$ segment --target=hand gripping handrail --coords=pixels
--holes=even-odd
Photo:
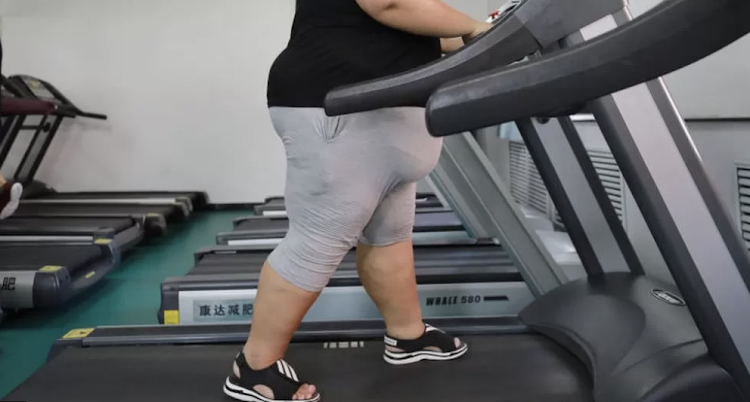
[[[549,54],[543,58],[489,71],[445,85],[434,93],[427,106],[428,127],[434,136],[443,136],[495,125],[523,118],[539,116],[589,101],[656,78],[693,63],[723,48],[750,32],[750,0],[666,0],[647,13],[636,19],[590,41]]]
[[[340,115],[388,107],[409,106],[424,107],[432,92],[445,83],[499,66],[511,64],[576,32],[582,28],[625,7],[622,0],[526,0],[497,20],[493,28],[460,50],[439,60],[416,69],[384,78],[335,89],[328,94],[325,101],[326,112],[330,115]]]

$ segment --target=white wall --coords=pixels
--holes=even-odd
[[[60,133],[39,173],[39,178],[62,190],[131,189],[197,189],[209,191],[213,202],[222,203],[257,201],[270,194],[282,194],[284,174],[283,150],[272,129],[265,105],[267,72],[273,60],[286,44],[294,9],[294,0],[54,0],[5,0],[3,22],[4,74],[24,73],[34,75],[52,82],[81,108],[109,114],[108,122],[81,121],[67,126]]]
[[[63,128],[40,171],[39,178],[62,190],[207,189],[213,202],[224,203],[260,201],[266,196],[283,193],[284,171],[283,150],[270,125],[264,102],[268,67],[287,41],[295,0],[0,0],[5,57],[4,74],[28,73],[51,81],[83,108],[110,115],[109,122],[78,121]],[[686,117],[750,116],[750,79],[742,80],[750,62],[750,39],[745,39],[718,54],[668,77],[669,86],[681,111]],[[505,0],[447,0],[450,4],[480,19]],[[659,0],[632,0],[631,9],[639,15]]]
[[[448,4],[453,7],[473,17],[473,18],[482,19],[486,18],[488,14],[490,0],[443,0]]]
[[[692,65],[673,73],[665,78],[677,106],[684,117],[689,118],[731,118],[738,117],[745,118],[750,117],[750,42],[750,36],[746,36],[718,52]],[[661,0],[631,0],[630,8],[634,15],[639,15],[658,4]]]
[[[688,121],[687,126],[693,141],[700,155],[707,173],[714,187],[738,228],[740,227],[737,174],[736,167],[738,163],[745,164],[750,163],[750,123],[727,121],[701,122]],[[668,277],[666,265],[663,261],[647,226],[631,193],[627,190],[625,206],[627,216],[626,227],[632,242],[646,266],[665,277]],[[596,123],[590,122],[575,124],[588,148],[592,149],[609,150]]]
[[[716,53],[692,65],[666,76],[666,82],[677,105],[684,118],[750,118],[750,57],[750,36],[747,36]],[[663,0],[628,0],[629,8],[634,17],[641,15]],[[507,0],[476,0],[476,3],[487,3],[489,10],[494,10],[507,2]],[[470,1],[453,0],[458,4]]]

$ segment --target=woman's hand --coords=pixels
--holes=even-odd
[[[459,50],[464,46],[464,41],[460,38],[441,38],[441,48],[443,54],[449,54]]]
[[[476,25],[472,33],[461,38],[441,38],[441,44],[442,50],[444,54],[448,54],[458,50],[468,43],[488,30],[492,27],[491,23],[477,21],[475,25]]]
[[[477,37],[481,35],[491,29],[493,25],[490,23],[478,21],[477,22],[473,32],[468,35],[463,36],[463,40],[465,44],[467,44]]]
[[[474,37],[490,28],[475,20],[469,16],[449,6],[441,0],[356,0],[362,10],[379,22],[389,27],[419,35],[441,38],[449,38]]]

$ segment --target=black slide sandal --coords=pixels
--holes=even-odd
[[[300,382],[294,369],[282,359],[265,369],[257,371],[252,370],[247,364],[243,353],[240,353],[235,360],[240,372],[239,378],[232,373],[226,380],[224,386],[224,393],[234,399],[245,402],[318,402],[322,398],[317,391],[313,398],[293,400],[293,396],[305,382]],[[269,399],[253,389],[258,385],[266,386],[273,392],[275,399]]]
[[[403,350],[400,352],[393,352],[386,349],[384,354],[384,358],[387,363],[394,365],[406,365],[416,363],[424,360],[437,361],[447,361],[456,359],[464,355],[468,350],[468,345],[462,342],[457,348],[455,344],[455,337],[452,336],[439,329],[425,324],[425,332],[420,338],[413,340],[401,340],[385,335],[384,340],[386,345]],[[439,349],[441,351],[425,350],[430,347]]]

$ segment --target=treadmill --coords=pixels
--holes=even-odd
[[[468,244],[475,243],[478,237],[468,233],[460,217],[449,208],[442,207],[426,208],[417,209],[415,217],[413,241],[418,245],[451,244]],[[289,227],[289,219],[285,216],[263,215],[265,216],[252,216],[235,219],[233,223],[234,229],[229,232],[218,233],[216,242],[220,245],[239,246],[264,246],[273,249],[285,237]],[[519,206],[528,224],[541,233],[547,241],[552,243],[561,241],[565,243],[565,239],[557,239],[558,235],[552,234],[554,228],[552,222],[544,215],[531,209]]]
[[[286,217],[287,214],[285,206],[284,197],[280,196],[276,196],[272,197],[268,197],[263,203],[255,205],[254,210],[256,215],[271,217]],[[417,210],[425,208],[439,208],[443,207],[443,204],[435,194],[427,193],[418,193],[416,197],[416,206]]]
[[[249,216],[234,220],[234,230],[230,232],[218,233],[217,238],[217,244],[233,246],[259,246],[264,245],[272,249],[285,237],[289,227],[289,221],[287,217],[275,216]],[[415,215],[414,232],[414,239],[416,243],[434,244],[438,242],[449,244],[454,243],[471,243],[476,241],[466,231],[459,217],[453,212],[443,207],[418,210]]]
[[[166,232],[168,219],[175,217],[173,208],[165,206],[98,205],[56,205],[28,204],[22,203],[12,217],[17,218],[124,218],[143,223],[146,234],[150,237],[162,236]]]
[[[42,209],[53,208],[65,211],[71,210],[70,206],[85,209],[90,207],[97,212],[104,212],[109,208],[145,207],[153,209],[153,213],[161,214],[171,221],[186,221],[196,208],[204,208],[207,204],[207,195],[202,192],[79,192],[65,193],[57,192],[46,184],[34,180],[37,171],[63,119],[80,117],[106,120],[106,115],[87,112],[80,109],[51,84],[40,79],[26,75],[15,75],[7,79],[20,89],[25,97],[46,101],[57,105],[56,118],[47,135],[36,139],[36,143],[29,147],[13,179],[25,184],[28,189],[28,198],[22,204],[23,213],[29,212],[35,206],[42,205]]]
[[[472,245],[440,245],[416,247],[414,251],[422,310],[425,317],[501,316],[518,312],[533,300],[532,295],[506,251],[500,246],[490,243],[480,243]],[[201,250],[195,256],[195,265],[186,276],[166,278],[162,284],[162,300],[158,318],[160,323],[169,325],[205,323],[250,322],[256,295],[260,270],[270,251],[250,247],[218,247]],[[304,321],[330,321],[376,319],[380,317],[378,310],[363,290],[356,269],[356,251],[347,254],[329,283],[307,315]]]
[[[538,280],[528,281],[538,298],[517,317],[436,319],[430,323],[462,337],[470,346],[470,354],[453,362],[392,367],[382,363],[383,322],[311,322],[302,324],[285,358],[320,390],[326,401],[437,401],[441,400],[607,402],[750,402],[750,361],[747,350],[747,313],[750,309],[750,263],[742,241],[706,175],[694,147],[686,146],[689,140],[685,126],[631,126],[629,136],[609,136],[623,127],[601,124],[618,159],[653,232],[660,233],[661,250],[678,285],[651,279],[636,263],[631,271],[602,271],[602,265],[587,266],[589,278],[550,286]],[[743,0],[667,0],[631,23],[626,9],[603,22],[612,32],[578,45],[521,65],[495,70],[441,88],[432,99],[427,113],[432,133],[443,134],[484,124],[526,119],[573,104],[590,102],[599,118],[598,102],[605,101],[623,113],[620,96],[649,96],[666,89],[658,77],[719,50],[749,32],[750,4]],[[218,324],[185,326],[111,327],[71,331],[53,346],[48,363],[5,399],[46,402],[51,394],[59,401],[226,401],[216,384],[223,384],[233,358],[247,338],[247,325]],[[533,13],[525,7],[533,3],[538,11],[572,4],[555,0],[525,0],[507,20],[517,27]],[[493,107],[494,95],[512,97],[506,103],[524,105],[500,110],[501,118],[488,119],[482,114],[450,114]],[[457,62],[487,41],[492,32],[437,65]],[[640,139],[672,142],[672,146],[649,152]],[[565,223],[576,221],[573,208],[559,208]],[[528,32],[542,44],[544,27],[535,26]],[[592,74],[604,81],[585,85],[583,91],[574,91]],[[653,116],[678,116],[673,104]],[[636,103],[641,117],[657,104]],[[527,74],[541,78],[541,86],[528,86]],[[542,147],[530,146],[531,153],[546,160]],[[545,180],[568,175],[566,169],[546,176]],[[562,192],[553,191],[555,204],[563,204]],[[548,269],[530,266],[529,274],[539,274]],[[690,203],[689,216],[681,215],[684,202]],[[532,129],[521,131],[527,140],[535,136]],[[683,136],[670,136],[668,130],[682,130]],[[618,254],[629,250],[626,237]],[[408,92],[433,91],[423,86]],[[619,139],[634,146],[617,147]],[[519,80],[494,81],[500,76]],[[586,261],[598,261],[596,252]],[[455,97],[461,87],[466,95]],[[668,168],[674,174],[662,176]]]
[[[112,239],[122,251],[126,251],[139,243],[144,236],[143,223],[129,217],[88,219],[64,217],[53,218],[31,217],[23,218],[11,217],[0,222],[0,243],[17,242],[50,242],[61,241],[94,242],[100,239]],[[22,99],[14,96],[12,91],[3,89],[2,106],[3,115],[7,120],[0,133],[0,160],[4,159],[19,131],[24,127],[35,131],[43,130],[49,114],[57,108],[49,102],[30,99]],[[35,126],[24,126],[26,117],[31,116],[42,116],[41,123]]]
[[[61,241],[52,243],[37,244],[31,243],[0,243],[0,281],[2,288],[0,295],[0,302],[5,309],[30,309],[58,307],[95,285],[108,273],[119,265],[121,256],[118,248],[111,239],[100,239],[94,242]]]
[[[469,239],[464,242],[435,238],[431,244],[424,238],[414,246],[414,257],[423,315],[428,318],[462,316],[498,316],[516,313],[534,299],[519,273],[514,260],[504,248],[494,240]],[[219,246],[202,249],[196,253],[194,267],[184,276],[166,278],[162,284],[162,302],[158,316],[159,322],[169,325],[220,322],[248,322],[250,314],[228,314],[227,311],[239,312],[238,306],[252,306],[255,300],[261,268],[274,248],[260,240],[258,243],[244,246]],[[356,248],[346,255],[324,291],[305,318],[309,321],[377,319],[380,315],[362,287],[356,271]],[[577,278],[585,276],[580,259],[567,234],[539,231],[539,241],[568,277]]]
[[[95,219],[79,218],[16,218],[12,217],[0,222],[0,244],[21,242],[34,243],[43,243],[64,241],[85,242],[95,243],[103,239],[108,239],[114,242],[122,252],[128,251],[140,243],[144,237],[142,223],[130,218],[99,218]]]
[[[54,106],[55,113],[50,114],[51,110],[40,113],[39,107],[41,102],[48,106],[52,103],[36,99],[27,94],[12,80],[2,78],[2,97],[8,112],[15,108],[19,113],[5,119],[0,131],[0,166],[4,163],[21,131],[30,131],[34,134],[32,140],[27,148],[20,166],[14,174],[14,180],[24,182],[25,172],[31,171],[35,172],[41,161],[41,157],[32,157],[35,149],[40,156],[49,145],[63,118],[74,116],[70,110]],[[37,220],[42,219],[60,219],[70,222],[64,225],[87,226],[92,227],[91,225],[71,223],[81,219],[106,219],[119,221],[114,227],[122,227],[126,221],[138,223],[148,236],[160,236],[166,231],[167,219],[176,220],[175,208],[168,206],[134,206],[126,208],[120,205],[59,205],[53,207],[23,203],[11,219]],[[38,121],[30,124],[28,116],[41,116]]]
[[[0,222],[0,302],[5,309],[45,308],[60,305],[94,285],[120,262],[120,253],[138,243],[142,236],[141,226],[129,219],[88,221],[36,220],[26,220],[13,218]],[[18,98],[10,91],[3,87],[2,108],[5,121],[0,132],[0,160],[4,160],[18,132],[27,127],[23,124],[27,115],[42,115],[42,123],[32,129],[38,132],[44,129],[46,116],[56,108],[47,102]]]

